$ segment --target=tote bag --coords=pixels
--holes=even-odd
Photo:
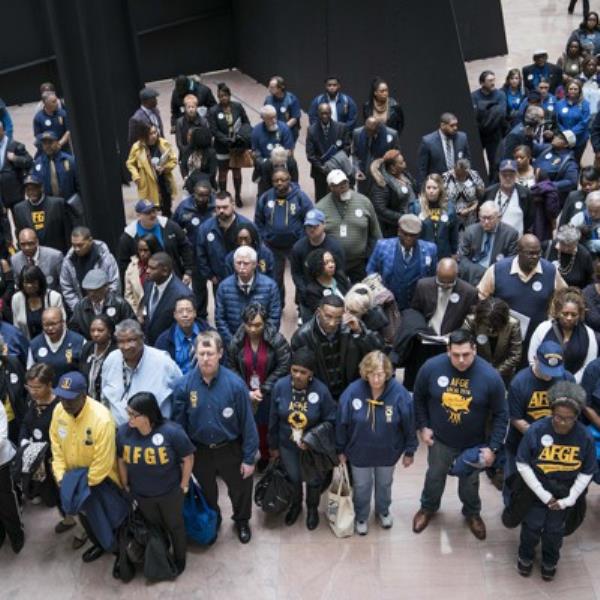
[[[355,513],[352,498],[352,489],[349,480],[347,465],[344,463],[335,468],[333,478],[327,494],[327,517],[330,526],[334,534],[340,538],[352,536],[354,532]]]
[[[189,489],[184,500],[183,511],[184,523],[186,532],[189,537],[199,544],[204,545],[210,545],[216,540],[217,534],[217,513],[211,508],[207,504],[200,487],[194,479],[190,479]]]

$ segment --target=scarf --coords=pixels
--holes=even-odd
[[[143,288],[147,277],[147,271],[148,263],[143,263],[140,261],[138,261],[138,270],[140,282]]]
[[[249,336],[245,336],[244,340],[243,355],[243,360],[245,376],[245,381],[250,389],[256,388],[250,384],[254,376],[257,376],[261,386],[266,379],[267,375],[268,349],[266,342],[261,338],[256,354],[253,352]]]
[[[194,341],[199,332],[199,327],[197,323],[194,322],[191,335],[188,338],[179,325],[175,326],[174,338],[175,352],[175,361],[180,368],[183,374],[187,374],[192,367],[194,362]]]
[[[376,426],[376,408],[379,406],[383,406],[384,402],[379,400],[373,399],[367,399],[368,410],[367,413],[367,420],[371,419],[371,428],[374,433]]]
[[[163,240],[162,229],[157,221],[151,229],[147,229],[142,226],[138,220],[136,227],[136,233],[137,237],[142,237],[147,234],[153,234],[157,239],[163,251],[165,247]]]

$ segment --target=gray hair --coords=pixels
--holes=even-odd
[[[564,224],[558,228],[556,238],[559,243],[563,243],[567,245],[574,245],[578,243],[580,239],[581,235],[580,230],[576,227],[572,225],[568,224]]]
[[[592,204],[600,202],[600,191],[596,190],[591,192],[586,196],[586,200],[585,201],[586,207],[588,207]]]
[[[530,120],[536,120],[541,123],[544,118],[544,109],[540,106],[528,106],[525,112],[524,118]]]
[[[358,283],[353,286],[346,294],[344,301],[346,310],[353,314],[361,316],[365,314],[371,307],[373,299],[373,295],[370,289],[366,284]]]
[[[548,390],[548,400],[551,407],[564,406],[573,410],[578,416],[586,404],[587,399],[587,395],[584,389],[579,385],[573,382],[565,381],[559,381]]]
[[[479,208],[479,212],[481,212],[484,208],[487,209],[493,210],[496,215],[499,215],[499,210],[497,205],[493,200],[489,200],[484,202],[483,202]]]
[[[260,110],[259,112],[261,119],[266,116],[274,116],[278,115],[276,110],[273,106],[269,105],[264,105]]]
[[[282,164],[287,164],[288,154],[288,150],[277,143],[271,152],[270,157],[272,163],[279,164],[284,163]]]
[[[233,256],[234,262],[239,258],[247,258],[252,262],[256,264],[257,262],[257,253],[255,249],[250,246],[239,246],[235,251]]]
[[[210,330],[199,333],[195,340],[194,345],[195,352],[197,351],[199,346],[211,346],[213,342],[218,352],[223,350],[223,341],[220,335],[217,331]]]
[[[143,338],[144,334],[142,328],[140,324],[137,320],[133,319],[125,319],[116,325],[115,330],[115,336],[122,334],[129,333],[133,333],[139,338]]]

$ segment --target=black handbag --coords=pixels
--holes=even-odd
[[[291,504],[294,497],[294,486],[280,461],[276,460],[270,464],[262,477],[255,487],[254,501],[257,506],[267,513],[280,513],[286,510]]]

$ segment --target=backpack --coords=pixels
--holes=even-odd
[[[267,513],[280,513],[286,510],[291,504],[294,497],[294,486],[280,461],[278,460],[271,463],[260,480],[256,485],[254,498],[255,504]]]

